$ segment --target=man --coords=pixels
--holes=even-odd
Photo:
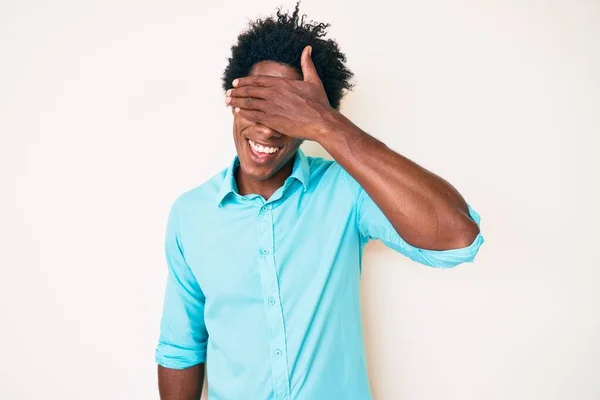
[[[161,399],[165,400],[198,399],[202,389],[205,362],[208,366],[209,398],[214,400],[371,399],[366,367],[360,311],[360,279],[362,250],[370,239],[379,239],[393,249],[424,265],[445,268],[472,261],[483,241],[478,225],[479,216],[450,184],[385,146],[338,112],[343,90],[350,88],[351,73],[344,65],[345,57],[333,40],[323,40],[327,24],[307,24],[298,20],[298,4],[292,16],[277,12],[277,17],[253,22],[249,30],[239,36],[223,78],[226,100],[234,115],[233,132],[237,154],[230,167],[200,186],[181,195],[172,206],[167,226],[166,253],[169,271],[159,342],[156,351]],[[336,161],[306,157],[299,148],[304,139],[320,143]]]

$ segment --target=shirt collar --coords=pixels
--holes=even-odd
[[[221,207],[224,199],[230,194],[238,194],[238,190],[234,174],[235,170],[239,165],[239,157],[236,155],[227,170],[218,192],[216,200],[218,207]],[[302,183],[304,192],[307,190],[310,176],[309,164],[307,158],[301,149],[299,148],[296,153],[292,172],[290,176],[286,181],[292,178],[296,179]]]

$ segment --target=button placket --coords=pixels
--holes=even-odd
[[[265,204],[259,208],[257,214],[258,224],[257,231],[259,259],[259,266],[267,323],[270,336],[271,360],[271,369],[273,376],[275,400],[290,400],[289,374],[285,352],[286,346],[283,315],[280,303],[276,300],[279,298],[279,287],[274,255],[274,248],[272,204]]]

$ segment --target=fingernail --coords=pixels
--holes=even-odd
[[[226,94],[227,96],[231,96],[232,90],[233,89],[228,89],[226,92]]]
[[[231,100],[231,97],[226,97],[225,102],[227,104],[229,104]]]
[[[240,109],[239,107],[235,107],[234,111],[237,113],[241,110]]]
[[[232,83],[233,86],[236,87],[239,81],[237,80],[239,79],[234,79]]]

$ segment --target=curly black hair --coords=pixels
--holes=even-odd
[[[236,44],[231,47],[232,52],[222,78],[223,90],[232,89],[232,82],[235,78],[247,76],[254,65],[261,61],[273,61],[293,67],[302,77],[301,65],[300,60],[302,51],[306,45],[312,46],[312,59],[318,74],[321,79],[331,107],[338,111],[342,97],[355,86],[349,82],[354,74],[343,64],[347,61],[345,54],[341,52],[336,41],[329,39],[323,39],[330,24],[320,23],[304,23],[305,14],[299,20],[299,0],[292,15],[282,13],[280,7],[277,12],[277,19],[270,17],[263,19],[258,19],[249,23],[249,29],[238,36]]]

